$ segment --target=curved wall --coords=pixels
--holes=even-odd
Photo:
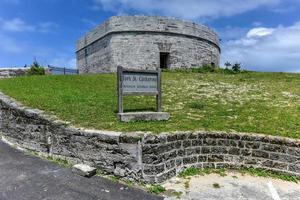
[[[67,123],[58,120],[54,117],[50,116],[39,110],[27,108],[10,98],[0,93],[0,131],[5,138],[19,146],[29,149],[54,155],[61,156],[74,163],[86,163],[99,168],[108,173],[112,173],[116,175],[137,180],[143,180],[149,182],[161,182],[175,175],[187,167],[194,166],[202,168],[213,167],[211,168],[232,167],[258,167],[289,174],[295,175],[300,177],[300,140],[289,139],[285,138],[261,135],[237,133],[211,132],[187,132],[165,133],[157,135],[142,132],[130,133],[112,132],[106,131],[88,130],[70,127]]]
[[[199,67],[205,64],[209,64],[213,63],[218,66],[220,58],[220,52],[219,39],[216,33],[211,30],[207,27],[190,22],[170,18],[162,17],[136,16],[123,16],[121,17],[113,17],[108,20],[79,40],[77,44],[77,64],[78,68],[81,73],[91,73],[112,72],[116,71],[118,65],[128,68],[134,68],[153,69],[158,68],[160,64],[159,55],[160,52],[167,52],[170,56],[168,63],[169,68],[182,68]]]
[[[255,167],[262,168],[293,175],[300,177],[300,141],[284,138],[251,134],[215,132],[188,132],[184,133],[170,134],[146,137],[144,141],[142,155],[143,155],[144,179],[149,181],[160,182],[165,180],[175,175],[187,167],[193,166],[201,168],[227,168],[250,167]]]
[[[113,16],[77,41],[76,51],[80,50],[94,42],[111,33],[128,32],[142,32],[140,31],[149,32],[174,33],[180,35],[192,36],[195,37],[205,39],[213,43],[217,46],[219,46],[219,38],[217,34],[212,30],[205,26],[191,22],[178,19],[158,16]]]

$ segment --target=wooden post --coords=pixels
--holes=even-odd
[[[157,84],[158,90],[158,94],[156,96],[156,108],[157,112],[161,112],[161,70],[159,67],[158,72],[158,78],[157,76],[158,80]]]
[[[118,84],[117,82],[118,90],[118,113],[123,113],[123,95],[122,86],[123,72],[123,68],[120,66],[118,66],[117,69],[117,80]]]
[[[64,72],[64,76],[66,72],[66,68],[64,66],[63,70]]]

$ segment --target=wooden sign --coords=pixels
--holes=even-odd
[[[157,112],[161,112],[161,70],[159,69],[156,71],[144,70],[126,69],[120,66],[119,65],[117,69],[118,79],[118,111],[119,113],[123,113],[123,96],[128,95],[155,95],[156,97],[156,108]]]

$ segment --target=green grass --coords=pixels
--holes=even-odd
[[[246,168],[240,169],[240,172],[246,174],[252,175],[253,176],[264,177],[268,177],[282,180],[292,182],[298,183],[300,179],[295,176],[290,175],[277,172],[275,172],[268,170],[257,168],[249,167],[251,168]]]
[[[154,194],[158,194],[157,195],[162,193],[166,191],[166,190],[163,186],[156,184],[152,185],[149,187],[149,192]]]
[[[156,132],[185,130],[215,130],[247,132],[254,132],[296,138],[300,138],[300,74],[276,73],[264,73],[248,72],[237,74],[178,72],[163,72],[163,110],[171,114],[171,119],[166,122],[142,122],[120,123],[116,117],[117,107],[116,74],[91,75],[47,76],[34,76],[0,80],[0,90],[28,106],[41,109],[54,114],[63,120],[69,121],[76,126],[80,127],[120,131],[149,131]],[[155,97],[134,97],[125,97],[124,104],[125,111],[155,110]]]
[[[186,169],[180,173],[179,172],[179,177],[186,178],[193,176],[200,175],[204,175],[213,173],[218,174],[223,177],[227,175],[226,173],[226,169],[220,168],[221,169],[205,168],[203,169],[194,167],[190,167]]]

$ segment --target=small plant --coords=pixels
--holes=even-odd
[[[196,68],[193,70],[199,73],[207,73],[218,72],[218,67],[217,67],[213,64],[207,64],[203,65],[203,66],[199,68]]]
[[[28,71],[28,75],[45,75],[45,71],[43,67],[36,61],[35,60]]]
[[[46,159],[53,162],[57,164],[65,167],[70,167],[68,168],[72,167],[72,164],[70,163],[65,159],[64,159],[57,157],[51,156],[47,156]]]
[[[219,189],[221,187],[218,183],[214,183],[213,186],[215,188]]]
[[[242,70],[241,67],[241,63],[239,63],[231,64],[231,63],[227,61],[224,65],[225,65],[225,69],[222,69],[221,72],[228,74],[232,74],[243,73],[247,72],[246,70]]]
[[[105,174],[102,170],[98,169],[97,168],[96,175],[99,176],[104,176]]]
[[[215,72],[216,68],[216,67],[212,65],[206,64],[207,65],[203,65],[202,68],[204,72]]]
[[[179,191],[173,191],[171,195],[177,197],[175,198],[180,199],[181,195],[182,197],[182,192],[181,191],[177,192]]]
[[[189,179],[185,181],[184,184],[185,189],[189,189],[190,185],[190,179]]]
[[[179,176],[185,178],[189,176],[193,176],[197,175],[202,171],[198,168],[194,167],[190,167],[180,173]]]
[[[113,176],[109,176],[109,179],[113,182],[118,183],[120,181],[120,177],[112,175]]]
[[[191,102],[189,105],[190,108],[197,109],[203,109],[204,108],[204,104],[200,102]]]
[[[202,169],[194,167],[190,167],[180,173],[179,176],[185,178],[190,176],[201,175],[210,174],[214,173],[219,175],[223,177],[226,176],[227,176],[226,171],[227,170],[223,168],[219,169],[207,168]]]
[[[163,186],[156,184],[152,185],[151,185],[149,189],[149,192],[157,195],[162,193],[166,191],[166,190]]]
[[[69,161],[65,159],[57,156],[47,155],[43,154],[39,154],[38,152],[31,150],[27,150],[24,152],[28,155],[35,156],[37,156],[41,158],[52,162],[57,164],[68,168],[72,167],[72,163],[68,162]]]
[[[267,177],[279,179],[283,180],[297,183],[299,182],[299,178],[296,177],[291,175],[281,173],[268,170],[259,168],[250,167],[248,168],[244,168],[240,170],[242,172],[240,173],[248,174],[254,176],[263,177]]]

